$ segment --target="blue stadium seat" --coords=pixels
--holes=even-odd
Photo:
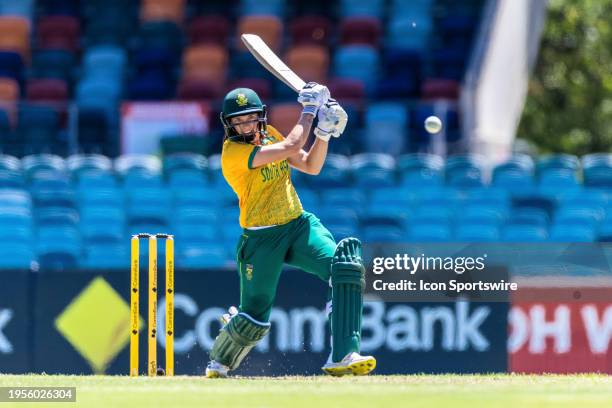
[[[174,89],[173,85],[168,78],[168,74],[162,71],[152,70],[145,71],[128,83],[127,90],[127,95],[129,99],[134,100],[148,101],[165,100],[174,96]]]
[[[583,242],[596,242],[596,237],[595,230],[589,226],[576,224],[572,223],[568,224],[562,223],[557,223],[551,227],[549,239],[550,241],[559,242],[568,242],[572,243]]]
[[[20,207],[0,207],[0,225],[3,228],[15,227],[15,228],[19,227],[28,229],[32,227],[32,221],[33,223],[32,214],[30,208]]]
[[[584,185],[590,187],[601,187],[608,188],[612,187],[612,154],[608,153],[597,153],[593,154],[589,154],[582,157],[582,163],[584,178]]]
[[[343,222],[339,220],[323,224],[330,232],[336,241],[337,242],[344,238],[349,237],[356,237],[361,238],[361,234],[358,227],[355,223],[349,222]]]
[[[0,154],[0,171],[10,170],[11,171],[21,172],[21,163],[19,159],[10,155]]]
[[[578,191],[576,191],[571,194],[566,195],[562,197],[561,202],[562,205],[567,205],[580,206],[586,208],[605,208],[610,201],[606,192],[589,188]]]
[[[612,242],[612,218],[608,218],[605,222],[601,224],[598,230],[597,239],[597,241],[602,242]]]
[[[2,50],[0,53],[0,73],[4,77],[12,78],[20,84],[23,85],[25,68],[23,59],[21,55],[17,52],[8,50]]]
[[[171,210],[171,198],[169,192],[163,189],[158,189],[148,188],[139,190],[131,190],[126,192],[126,212],[129,224],[140,223],[150,223],[162,225],[166,224],[170,218]]]
[[[71,188],[38,188],[31,191],[33,203],[38,210],[47,207],[62,207],[76,209],[77,207],[77,199],[73,189]]]
[[[29,226],[12,224],[3,224],[0,217],[0,242],[5,242],[13,240],[17,241],[32,242],[33,240],[34,233],[33,229]]]
[[[209,183],[207,172],[208,163],[205,157],[199,154],[191,153],[176,153],[165,157],[163,163],[164,173],[168,181],[169,186],[173,189],[182,188],[205,188]]]
[[[216,189],[209,188],[202,190],[184,188],[180,189],[173,189],[172,192],[173,200],[175,208],[179,208],[185,206],[194,206],[204,208],[217,208],[224,204],[220,197],[216,196]]]
[[[17,1],[11,0],[0,0],[0,15],[16,16],[20,16],[32,19],[35,8],[35,0],[21,0]]]
[[[22,169],[20,160],[10,155],[0,154],[0,188],[22,188],[24,183]],[[2,134],[1,130],[0,134]]]
[[[350,45],[340,47],[334,55],[334,75],[341,78],[348,78],[358,80],[362,82],[367,92],[371,93],[375,90],[374,86],[379,74],[379,56],[376,50],[372,47],[364,45]]]
[[[456,222],[459,224],[467,223],[469,224],[473,223],[491,225],[498,225],[506,219],[508,215],[508,207],[494,204],[477,204],[465,204],[456,214]]]
[[[526,188],[533,187],[535,180],[531,174],[516,170],[506,170],[506,171],[495,174],[491,184],[493,187],[511,189],[522,188]]]
[[[115,104],[122,95],[121,83],[112,78],[100,77],[85,77],[77,85],[75,95],[78,104],[90,107],[94,106],[103,107],[107,107],[107,104],[113,102]]]
[[[350,161],[345,155],[329,154],[320,173],[317,177],[316,185],[322,187],[340,187],[345,186],[350,183],[351,167]]]
[[[29,269],[32,267],[32,263],[37,259],[31,244],[25,241],[17,241],[12,239],[5,242],[0,242],[0,269]]]
[[[460,195],[456,190],[449,188],[434,188],[428,189],[420,189],[414,200],[414,205],[418,207],[435,206],[443,205],[449,208],[455,208],[460,201]]]
[[[120,175],[124,175],[132,171],[145,171],[154,174],[161,174],[162,164],[160,159],[153,155],[139,154],[126,154],[115,159],[115,169]]]
[[[89,270],[124,269],[130,262],[128,251],[128,245],[124,242],[99,242],[93,241],[85,247],[84,251],[85,255],[83,260],[79,266]]]
[[[549,224],[549,217],[547,212],[543,210],[538,208],[526,207],[520,208],[514,208],[509,215],[508,224],[522,226],[536,226],[544,228]]]
[[[467,190],[464,191],[464,201],[465,205],[472,204],[477,204],[492,205],[507,208],[510,204],[510,196],[507,190],[493,187],[484,187],[480,188],[476,188]]]
[[[389,187],[397,184],[396,175],[395,159],[390,155],[382,153],[364,153],[355,155],[351,159],[351,171],[354,177],[357,186],[368,188],[375,187]]]
[[[37,208],[35,212],[36,224],[39,226],[52,225],[77,227],[79,223],[79,215],[75,208],[63,207],[55,207],[51,206],[49,207]]]
[[[402,185],[409,187],[416,186],[424,186],[441,185],[444,180],[444,175],[443,171],[444,165],[444,161],[440,156],[427,154],[408,154],[400,156],[397,160],[397,166],[400,176]]]
[[[425,16],[429,16],[431,12],[432,7],[435,2],[434,0],[413,0],[409,1],[403,0],[391,0],[389,7],[389,14],[393,16],[404,16],[408,17]]]
[[[286,0],[240,0],[240,16],[263,15],[273,15],[279,17],[284,17],[286,10]]]
[[[32,205],[32,201],[30,196],[25,190],[4,188],[0,190],[0,207],[22,208],[27,209],[31,209]]]
[[[37,179],[38,173],[42,172],[46,175],[51,174],[66,174],[67,169],[65,160],[60,156],[49,154],[34,154],[23,157],[21,161],[24,174],[28,180]]]
[[[217,184],[226,182],[222,174],[221,163],[221,154],[214,154],[208,157],[208,171],[210,179],[212,184]]]
[[[99,154],[76,154],[66,158],[66,164],[69,171],[77,178],[84,173],[94,172],[111,173],[113,170],[113,162],[109,157]]]
[[[51,226],[41,226],[38,228],[37,251],[41,271],[52,270],[63,270],[76,268],[82,256],[82,250],[79,233],[77,229],[73,227]]]
[[[119,184],[117,179],[113,173],[102,170],[87,170],[82,172],[77,176],[76,189],[80,191],[90,189],[108,189],[119,190]]]
[[[423,56],[421,51],[410,49],[389,49],[383,55],[383,73],[378,81],[376,96],[382,99],[396,98],[418,97],[420,92],[420,85],[422,74],[421,68]]]
[[[82,106],[78,108],[77,119],[77,140],[79,150],[85,153],[102,153],[115,156],[116,141],[111,139],[111,127],[112,123],[107,113],[108,109],[104,109],[93,107]]]
[[[554,219],[555,223],[573,224],[578,225],[589,226],[590,228],[594,228],[601,222],[602,222],[606,215],[605,210],[602,208],[583,207],[579,205],[566,204],[562,206],[556,211]]]
[[[83,56],[82,68],[86,76],[91,77],[109,77],[121,81],[125,72],[127,57],[125,50],[120,47],[113,45],[98,45],[87,49]]]
[[[183,152],[181,153],[175,153],[165,156],[163,160],[163,170],[166,175],[169,175],[176,171],[185,170],[191,170],[205,172],[208,167],[208,161],[203,155],[194,153]]]
[[[363,16],[374,17],[382,19],[385,11],[385,2],[382,0],[341,0],[339,7],[339,13],[341,17],[348,17]]]
[[[303,208],[309,211],[313,210],[319,206],[320,200],[318,193],[314,190],[303,187],[297,189],[297,193]]]
[[[433,222],[450,223],[452,218],[453,218],[454,212],[452,208],[448,206],[441,204],[427,205],[418,206],[415,210],[413,216],[414,220],[422,222]]]
[[[413,210],[408,205],[397,202],[371,202],[365,209],[360,216],[361,222],[363,224],[371,224],[386,223],[402,225],[413,215]]]
[[[24,187],[24,180],[22,175],[20,172],[9,170],[0,170],[0,189],[20,189]]]
[[[59,49],[46,49],[33,52],[32,59],[31,76],[37,78],[45,78],[60,79],[71,83],[72,81],[75,68],[77,66],[76,57],[73,53],[67,50]]]
[[[496,187],[507,188],[520,188],[533,185],[534,181],[533,177],[534,167],[533,159],[526,155],[514,155],[505,162],[496,166],[493,170],[493,176],[492,185]]]
[[[399,206],[404,207],[408,207],[412,202],[412,197],[409,190],[400,188],[392,187],[384,187],[380,188],[376,188],[371,190],[370,205],[385,205],[390,204]]]
[[[176,224],[212,224],[217,219],[218,213],[216,209],[212,208],[204,208],[197,206],[185,206],[183,207],[175,207],[173,213],[172,218],[172,222]]]
[[[85,207],[108,206],[119,208],[123,208],[124,200],[123,190],[116,188],[99,187],[91,188],[87,188],[87,186],[81,186],[77,193],[78,201],[81,208]]]
[[[347,206],[327,205],[321,205],[317,210],[316,214],[323,224],[325,225],[333,223],[337,221],[341,221],[343,223],[347,222],[353,223],[357,226],[358,220],[359,209]]]
[[[342,188],[324,190],[321,195],[321,204],[331,206],[335,205],[354,208],[357,209],[364,207],[366,203],[366,196],[364,190],[359,188],[341,187]]]
[[[447,185],[461,188],[478,187],[483,185],[483,176],[484,162],[482,158],[477,156],[453,156],[447,159],[445,169]]]
[[[403,228],[390,225],[371,225],[363,227],[361,234],[363,241],[369,244],[383,242],[383,243],[396,242],[401,242],[407,240],[407,235]]]
[[[550,170],[571,170],[575,172],[580,169],[580,160],[576,156],[568,154],[551,154],[542,156],[538,159],[536,165],[538,174],[541,176]]]
[[[214,243],[210,243],[206,245],[190,245],[177,242],[175,261],[177,267],[180,268],[190,269],[207,268],[218,268],[226,266],[228,261],[223,245]]]
[[[581,185],[577,178],[576,171],[571,169],[547,169],[540,172],[538,179],[539,190],[544,193],[551,193],[572,192],[581,188]]]
[[[548,236],[547,231],[544,227],[529,225],[506,225],[502,230],[502,241],[507,242],[543,242],[547,240]]]
[[[218,242],[218,229],[216,225],[212,223],[212,220],[208,220],[208,222],[195,224],[177,223],[174,224],[174,232],[176,236],[176,239],[191,245],[200,244],[206,244]]]
[[[126,218],[122,207],[108,206],[97,206],[95,207],[86,207],[81,209],[79,227],[82,238],[87,242],[111,242],[122,239],[126,236],[125,231]]]
[[[366,112],[365,119],[365,146],[367,151],[371,153],[385,153],[393,155],[398,155],[405,150],[406,131],[408,128],[408,115],[405,105],[398,103],[386,102],[370,104]]]
[[[499,241],[500,235],[500,230],[498,226],[487,223],[482,224],[478,223],[462,223],[456,227],[455,234],[455,240],[465,242],[494,242]]]
[[[423,16],[415,17],[404,15],[400,15],[390,19],[388,23],[386,40],[386,44],[389,48],[400,49],[409,49],[424,50],[428,45],[432,30],[432,19]]]
[[[408,240],[412,242],[447,242],[451,240],[452,236],[450,227],[448,224],[437,222],[421,222],[416,220],[408,224]]]
[[[209,186],[209,182],[206,177],[205,173],[200,171],[183,169],[174,171],[168,176],[168,187],[173,190],[180,189],[207,189]]]
[[[138,170],[132,170],[127,173],[123,178],[123,187],[125,191],[129,190],[154,189],[163,189],[164,185],[163,180],[161,174],[150,173],[146,171]]]

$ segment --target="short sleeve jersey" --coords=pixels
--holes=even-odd
[[[290,177],[290,165],[286,159],[270,163],[256,168],[252,168],[253,159],[261,146],[227,140],[223,144],[221,160],[223,176],[239,198],[240,216],[240,225],[244,228],[284,224],[296,218],[303,213],[303,209]],[[267,135],[262,142],[262,146],[277,143],[285,139],[280,132],[268,125],[266,129]]]

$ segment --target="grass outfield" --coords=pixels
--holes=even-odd
[[[204,378],[178,376],[173,378],[131,378],[123,376],[92,376],[0,375],[0,386],[75,386],[77,390],[77,403],[53,403],[52,407],[138,407],[142,406],[201,407],[291,408],[388,407],[460,408],[501,407],[523,408],[536,407],[612,407],[612,376],[600,375],[435,375],[381,376],[332,378],[320,376],[309,377],[243,378],[209,380]],[[20,407],[48,405],[20,403],[12,405]]]

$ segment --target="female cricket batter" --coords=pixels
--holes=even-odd
[[[331,315],[332,351],[327,362],[322,368],[328,374],[338,376],[347,374],[364,375],[375,369],[376,361],[372,356],[360,356],[362,294],[365,283],[360,240],[348,237],[336,244],[331,234],[312,213],[304,211],[290,178],[290,166],[314,176],[319,173],[324,163],[330,137],[339,137],[344,130],[347,120],[346,112],[330,96],[327,87],[309,82],[299,93],[298,100],[304,107],[297,123],[285,139],[275,128],[267,124],[266,107],[255,92],[246,88],[233,89],[224,99],[221,117],[225,130],[225,138],[222,151],[222,173],[239,198],[240,222],[243,232],[238,243],[236,256],[240,279],[240,305],[238,311],[233,306],[223,319],[225,323],[214,343],[206,373],[209,378],[226,377],[229,370],[237,368],[246,355],[270,330],[269,316],[274,302],[278,282],[284,263],[300,268],[317,276],[331,285],[331,305],[328,301],[328,311]],[[308,152],[302,149],[309,135],[313,121],[318,112],[318,124],[314,132],[317,138]]]

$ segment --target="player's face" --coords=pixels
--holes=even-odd
[[[234,128],[238,134],[248,134],[253,133],[257,130],[259,115],[255,113],[245,115],[237,116],[230,119],[230,123]]]

